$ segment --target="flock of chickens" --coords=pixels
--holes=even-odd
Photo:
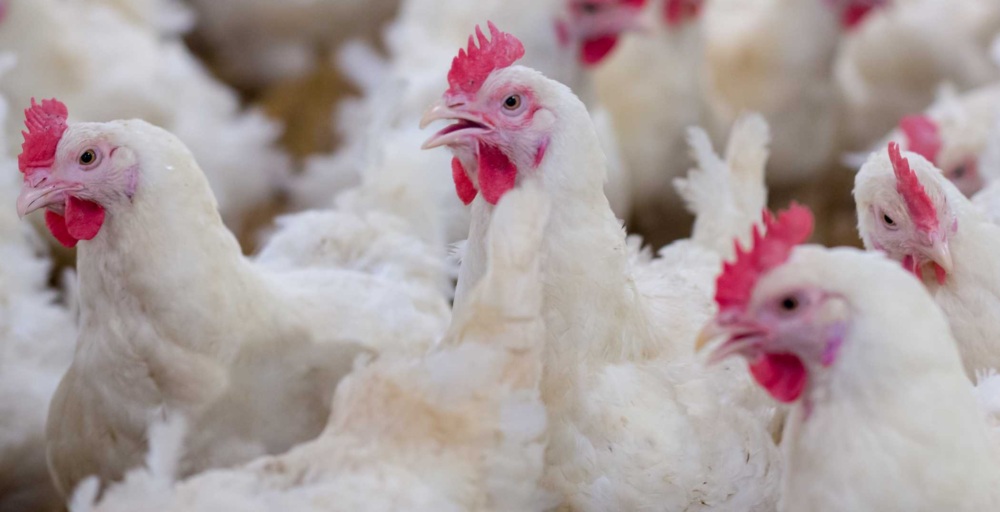
[[[1000,511],[1000,214],[1000,1],[983,0],[0,0],[0,279],[0,512],[281,511]],[[299,159],[282,144],[282,124],[242,101],[250,92],[333,65],[358,93],[339,100],[331,122],[337,149]],[[809,246],[834,219],[829,206],[845,200],[855,207],[856,234],[865,248]],[[188,48],[192,39],[207,48],[212,71]],[[835,185],[854,170],[853,201]]]

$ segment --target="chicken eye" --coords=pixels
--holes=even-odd
[[[515,94],[510,96],[505,99],[503,105],[506,110],[511,111],[517,110],[521,105],[522,101],[520,95]]]
[[[787,312],[791,312],[796,310],[799,306],[799,302],[797,298],[793,296],[787,296],[781,300],[780,305],[781,309]]]
[[[81,165],[88,166],[96,162],[97,160],[97,152],[93,149],[87,149],[80,155],[78,160]]]
[[[596,3],[592,2],[585,2],[580,4],[580,10],[585,14],[593,14],[597,13],[600,9],[600,5]]]
[[[964,165],[959,165],[959,166],[955,168],[952,175],[953,179],[961,179],[966,173],[966,166]]]
[[[895,227],[896,225],[895,221],[890,217],[886,214],[883,214],[883,218],[882,219],[885,224],[890,227]]]

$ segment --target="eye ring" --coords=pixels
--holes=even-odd
[[[895,229],[897,226],[896,222],[890,217],[886,214],[884,212],[882,215],[882,222],[887,226],[891,228]]]
[[[100,154],[97,149],[93,148],[88,148],[82,152],[78,158],[79,164],[84,167],[89,168],[96,166],[96,164],[100,162]]]
[[[509,96],[504,100],[503,104],[503,108],[509,111],[514,111],[521,107],[522,103],[522,97],[518,94],[514,94]]]

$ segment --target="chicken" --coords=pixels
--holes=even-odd
[[[31,97],[61,97],[81,119],[104,121],[137,117],[164,127],[179,136],[196,155],[206,171],[228,227],[240,233],[274,194],[279,184],[286,180],[290,165],[289,157],[275,145],[282,129],[256,110],[242,110],[235,92],[214,79],[176,38],[164,38],[150,29],[129,21],[117,11],[91,2],[52,0],[8,0],[6,15],[0,25],[0,46],[17,54],[17,65],[0,85],[0,91],[14,105],[27,105]],[[5,130],[12,145],[20,129],[20,122],[10,118]]]
[[[706,340],[723,334],[726,340],[713,351],[709,361],[718,361],[736,354],[748,360],[760,384],[779,401],[794,403],[781,440],[785,466],[780,511],[967,511],[994,510],[1000,507],[1000,454],[996,429],[989,426],[965,376],[944,314],[916,280],[884,256],[848,248],[794,247],[810,235],[812,220],[807,209],[794,208],[770,221],[766,232],[719,275],[717,301],[721,311],[706,329]]]
[[[706,371],[692,353],[698,324],[711,314],[710,290],[722,256],[699,242],[703,233],[665,248],[655,260],[628,243],[603,191],[606,163],[585,106],[567,87],[515,62],[525,53],[520,40],[491,26],[492,38],[458,54],[449,73],[449,88],[423,119],[456,121],[427,140],[425,147],[447,146],[454,155],[454,177],[459,197],[471,204],[471,226],[461,265],[454,312],[460,315],[486,268],[486,233],[497,204],[536,176],[553,204],[541,245],[543,297],[542,313],[547,329],[541,390],[550,420],[546,481],[570,510],[771,510],[774,505],[779,471],[776,448],[767,427],[775,412],[751,388],[747,375],[732,367]],[[691,202],[703,214],[729,227],[714,225],[716,231],[731,234],[744,232],[754,220],[734,214],[756,199],[763,207],[763,169],[766,158],[767,130],[759,116],[740,123],[725,163],[713,154],[702,132],[693,139],[704,166],[685,182]],[[727,397],[725,406],[706,399],[710,396]],[[706,219],[697,229],[705,233],[713,224]],[[703,203],[714,196],[719,204]]]
[[[882,251],[923,280],[931,295],[947,316],[969,378],[973,378],[976,371],[1000,368],[1000,325],[993,320],[1000,309],[1000,274],[993,262],[1000,245],[1000,227],[983,216],[973,204],[928,161],[915,153],[901,153],[898,144],[891,143],[887,149],[873,154],[856,176],[854,195],[857,206],[859,232],[866,248]]]
[[[437,0],[408,0],[401,5],[399,16],[387,29],[384,41],[389,55],[387,62],[360,64],[356,58],[348,58],[342,67],[361,83],[370,84],[361,105],[349,103],[353,113],[339,122],[348,144],[334,155],[310,160],[302,177],[292,185],[293,201],[300,207],[323,207],[346,186],[361,181],[361,186],[338,200],[342,204],[362,205],[362,209],[387,208],[393,214],[410,219],[423,238],[441,246],[463,239],[468,230],[468,216],[447,180],[427,173],[449,173],[450,167],[443,154],[420,152],[420,141],[427,136],[417,126],[424,109],[435,98],[442,87],[455,46],[463,44],[475,22],[488,18],[511,28],[532,50],[531,63],[551,76],[568,82],[585,97],[594,97],[586,67],[595,65],[613,49],[620,33],[635,27],[641,2],[631,0],[516,0],[493,0],[486,2],[441,2]],[[607,186],[620,216],[628,215],[627,171],[619,164]],[[617,145],[609,117],[596,108],[593,114],[604,127],[601,142],[607,151]],[[372,70],[377,76],[370,76],[362,70]]]
[[[343,224],[371,222],[370,231],[391,230],[393,226],[335,211],[324,219],[307,213],[284,221],[274,243],[255,261],[244,258],[234,236],[222,224],[211,189],[194,158],[176,136],[145,122],[68,123],[66,105],[48,99],[27,109],[25,140],[19,162],[25,181],[16,206],[21,216],[45,207],[46,226],[63,245],[77,245],[81,322],[76,354],[53,400],[47,429],[49,461],[59,489],[66,494],[83,478],[96,473],[103,481],[115,480],[141,460],[148,424],[155,418],[177,412],[190,420],[193,429],[179,470],[185,475],[207,467],[236,464],[266,453],[280,452],[321,433],[334,387],[360,351],[418,353],[447,326],[448,307],[439,282],[425,282],[419,272],[427,263],[389,265],[385,258],[370,253],[395,249],[382,239],[365,240]],[[397,233],[401,258],[414,253],[412,238]],[[313,246],[323,254],[310,258],[297,252]],[[335,251],[337,244],[352,243],[351,247]]]
[[[62,375],[72,359],[76,328],[75,315],[48,285],[52,267],[45,246],[34,231],[18,222],[13,208],[0,208],[0,419],[0,497],[0,510],[53,512],[61,509],[62,502],[51,482],[45,460],[45,411]],[[0,149],[0,201],[7,205],[14,201],[19,187],[15,161]],[[7,104],[0,99],[0,115],[6,116]]]
[[[839,99],[832,75],[832,67],[841,35],[842,9],[820,0],[762,0],[754,2],[739,0],[712,0],[706,3],[702,16],[705,60],[704,65],[704,92],[709,121],[720,131],[728,127],[741,112],[748,110],[760,112],[771,125],[776,141],[768,166],[768,179],[773,188],[787,189],[812,181],[833,162],[839,148]]]
[[[945,175],[965,196],[972,197],[995,177],[980,172],[979,160],[986,149],[989,138],[1000,115],[1000,82],[958,96],[949,87],[942,90],[936,102],[922,114],[909,115],[901,119],[896,129],[876,147],[884,147],[890,141],[898,142],[902,149],[918,153],[943,171]]]
[[[325,53],[336,47],[345,40],[377,33],[383,24],[389,20],[398,7],[399,0],[296,0],[281,2],[267,0],[189,0],[199,19],[196,34],[212,50],[211,59],[228,81],[250,88],[260,88],[276,82],[305,74],[313,68]]]
[[[701,23],[698,15],[701,0],[662,0],[649,3],[644,15],[653,29],[624,38],[620,48],[609,58],[607,63],[595,70],[595,81],[600,101],[610,112],[631,183],[632,221],[629,227],[642,233],[646,241],[658,246],[681,235],[686,228],[684,205],[673,189],[672,180],[683,175],[690,165],[684,134],[688,127],[700,124],[703,116],[702,79],[703,48]]]
[[[951,83],[962,91],[998,81],[1000,72],[990,55],[990,45],[1000,30],[1000,4],[992,0],[891,0],[882,8],[875,10],[843,40],[834,65],[834,80],[843,97],[844,129],[845,143],[852,148],[865,148],[891,129],[904,116],[922,110],[931,104],[940,84]]]
[[[158,511],[404,511],[537,511],[549,509],[552,497],[540,489],[545,441],[546,417],[539,391],[544,333],[541,313],[540,245],[549,207],[539,187],[527,187],[506,195],[498,205],[489,230],[488,271],[473,293],[463,315],[456,315],[448,333],[434,351],[421,357],[386,356],[360,366],[337,387],[330,424],[319,438],[280,456],[262,458],[242,467],[205,473],[180,482],[172,481],[169,434],[151,451],[148,466],[130,473],[123,484],[111,487],[98,505],[92,507],[94,484],[85,484],[74,501],[73,512]]]

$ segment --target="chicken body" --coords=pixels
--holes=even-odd
[[[762,404],[745,375],[733,368],[706,372],[692,353],[696,322],[709,316],[712,279],[722,256],[696,240],[679,242],[665,248],[655,261],[628,243],[603,191],[605,161],[585,107],[568,88],[526,67],[512,66],[494,70],[476,92],[450,90],[430,114],[436,118],[477,119],[494,116],[492,99],[519,95],[523,107],[483,134],[447,127],[427,142],[431,146],[448,143],[472,181],[481,183],[471,204],[472,222],[459,276],[455,310],[459,315],[485,268],[485,232],[493,212],[487,161],[470,158],[466,144],[480,136],[479,144],[502,143],[522,183],[537,175],[553,205],[542,246],[543,312],[547,331],[542,392],[550,419],[546,482],[571,510],[679,510],[703,507],[718,510],[766,510],[773,508],[778,478],[777,452],[767,427],[775,410]],[[732,151],[732,160],[749,163],[734,173],[747,173],[746,181],[728,178],[722,163],[704,172],[723,173],[722,184],[732,187],[727,191],[715,190],[716,197],[756,197],[763,205],[762,177],[767,136],[759,118],[742,126],[757,135],[740,138],[751,144]],[[701,399],[716,394],[727,396],[733,401],[726,407],[714,407]],[[736,233],[748,229],[753,217],[738,217],[727,227]],[[688,185],[697,189],[703,180],[691,179]],[[536,149],[541,142],[545,151],[540,159]],[[738,188],[749,181],[753,191]]]
[[[704,7],[703,20],[705,55],[705,92],[709,115],[717,132],[723,133],[744,110],[760,112],[771,126],[776,140],[768,166],[768,178],[772,187],[788,187],[806,183],[825,170],[835,157],[839,146],[839,95],[833,80],[833,64],[841,34],[839,15],[823,1],[769,0],[746,2],[739,0],[710,0]]]
[[[857,205],[860,234],[866,248],[884,251],[922,277],[931,295],[947,316],[969,378],[974,378],[976,371],[1000,367],[1000,325],[993,320],[1000,309],[1000,278],[992,255],[1000,250],[1000,227],[987,218],[927,160],[915,153],[903,153],[933,207],[937,228],[926,232],[913,228],[916,222],[901,193],[887,151],[873,153],[856,177],[854,194]]]
[[[244,258],[234,236],[222,225],[211,190],[192,155],[175,136],[142,121],[72,124],[60,140],[52,178],[60,180],[82,147],[113,144],[116,150],[104,150],[103,170],[89,171],[83,186],[106,212],[98,234],[78,246],[81,323],[76,355],[51,405],[48,428],[49,461],[61,491],[69,493],[82,478],[96,473],[104,482],[121,478],[125,470],[139,463],[146,448],[146,430],[152,421],[177,411],[193,425],[179,471],[185,475],[200,469],[243,462],[260,455],[285,451],[296,443],[315,437],[325,425],[334,386],[359,352],[422,351],[446,326],[449,311],[438,281],[427,280],[427,251],[419,251],[420,244],[377,217],[352,219],[351,214],[303,214],[285,219],[274,242],[256,261]],[[116,189],[114,178],[92,183],[89,177],[123,172],[130,175],[124,191]],[[413,262],[393,264],[381,252],[399,247],[399,258],[414,258]],[[315,246],[317,254],[302,253]]]
[[[1000,72],[990,55],[990,46],[1000,29],[1000,5],[990,0],[898,0],[872,11],[863,22],[843,40],[835,66],[835,81],[843,96],[845,142],[853,148],[864,148],[888,131],[904,116],[924,109],[933,102],[935,93],[942,84],[949,83],[963,91],[994,82],[1000,77]]]
[[[17,65],[0,85],[0,90],[15,107],[27,106],[31,97],[60,97],[80,119],[100,121],[140,118],[175,132],[196,155],[206,173],[228,227],[239,233],[251,216],[272,198],[278,184],[285,178],[291,166],[287,155],[275,145],[282,129],[258,111],[244,111],[235,92],[211,77],[177,37],[167,37],[126,18],[120,11],[92,2],[69,2],[57,0],[13,0],[6,3],[6,14],[0,26],[0,46],[16,54]],[[19,120],[9,119],[4,128],[12,145],[21,129]]]
[[[537,187],[509,193],[501,202],[489,230],[489,270],[472,295],[463,315],[456,315],[442,343],[430,353],[415,358],[389,355],[359,366],[337,389],[330,424],[319,438],[280,456],[262,458],[239,468],[211,471],[177,483],[152,452],[148,467],[131,473],[123,484],[110,488],[99,504],[92,507],[94,486],[78,499],[81,504],[74,512],[132,511],[149,507],[165,511],[256,510],[347,511],[541,511],[552,506],[551,496],[540,489],[546,433],[546,416],[538,388],[542,370],[541,354],[545,336],[541,313],[540,245],[549,207]]]

